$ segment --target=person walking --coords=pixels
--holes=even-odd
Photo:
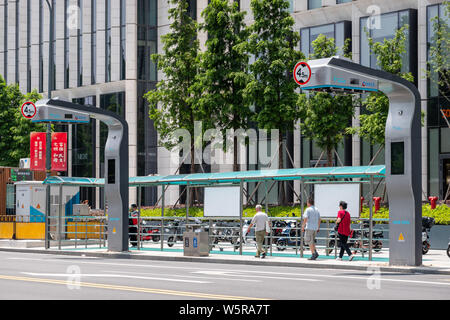
[[[347,252],[350,261],[354,260],[354,256],[349,248],[348,243],[347,245],[348,238],[351,232],[350,228],[351,222],[350,214],[346,211],[347,207],[347,203],[343,201],[340,201],[339,205],[340,211],[339,209],[336,223],[338,224],[338,235],[340,243],[340,248],[341,246],[339,257],[335,260],[342,261],[343,255],[344,255],[344,251]]]
[[[266,251],[263,246],[264,240],[267,233],[266,230],[268,222],[268,217],[266,213],[262,211],[262,205],[256,205],[255,210],[256,208],[256,213],[251,222],[247,230],[246,235],[248,234],[254,224],[255,226],[255,234],[257,245],[257,249],[255,257],[264,259],[266,255]]]
[[[315,246],[316,236],[320,229],[320,213],[318,209],[314,205],[314,199],[311,198],[307,200],[307,204],[308,208],[305,211],[303,216],[302,231],[304,235],[305,244],[309,245],[312,255],[308,260],[316,260],[319,256]]]
[[[137,237],[138,239],[137,217],[138,219],[138,209],[136,204],[132,204],[131,206],[129,220],[129,236],[130,242],[133,247],[136,247],[138,244]]]

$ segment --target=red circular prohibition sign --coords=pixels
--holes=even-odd
[[[31,119],[36,115],[37,109],[33,102],[26,102],[22,105],[21,110],[21,112],[24,117],[28,119]]]
[[[294,78],[295,82],[299,85],[304,85],[308,83],[310,81],[311,77],[311,69],[309,65],[305,62],[300,62],[295,65],[293,73]]]

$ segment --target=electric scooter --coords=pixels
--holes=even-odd
[[[450,237],[449,240],[447,251],[447,255],[449,256],[450,259]]]
[[[435,223],[435,222],[434,218],[430,217],[422,217],[422,251],[423,255],[427,254],[430,248],[430,238],[429,236],[430,230]]]

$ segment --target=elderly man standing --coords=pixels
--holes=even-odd
[[[312,253],[312,256],[307,260],[316,260],[319,255],[317,252],[315,245],[316,236],[319,231],[321,219],[320,218],[320,214],[318,210],[314,205],[314,199],[310,198],[307,202],[308,207],[305,212],[303,217],[302,232],[304,232],[304,240],[307,245],[309,245]]]
[[[266,234],[266,227],[268,223],[268,217],[266,213],[262,211],[262,205],[256,205],[255,210],[256,208],[256,213],[252,220],[250,225],[247,231],[247,235],[254,224],[255,226],[255,233],[257,245],[257,249],[255,257],[259,258],[261,253],[261,258],[264,259],[266,255],[266,251],[264,250],[263,245]]]

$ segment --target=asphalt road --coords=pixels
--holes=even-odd
[[[450,276],[446,275],[380,273],[369,271],[350,271],[310,268],[275,267],[159,261],[127,260],[25,253],[0,252],[0,300],[15,299],[111,299],[115,300],[140,299],[196,300],[273,299],[294,300],[315,299],[450,299]]]

